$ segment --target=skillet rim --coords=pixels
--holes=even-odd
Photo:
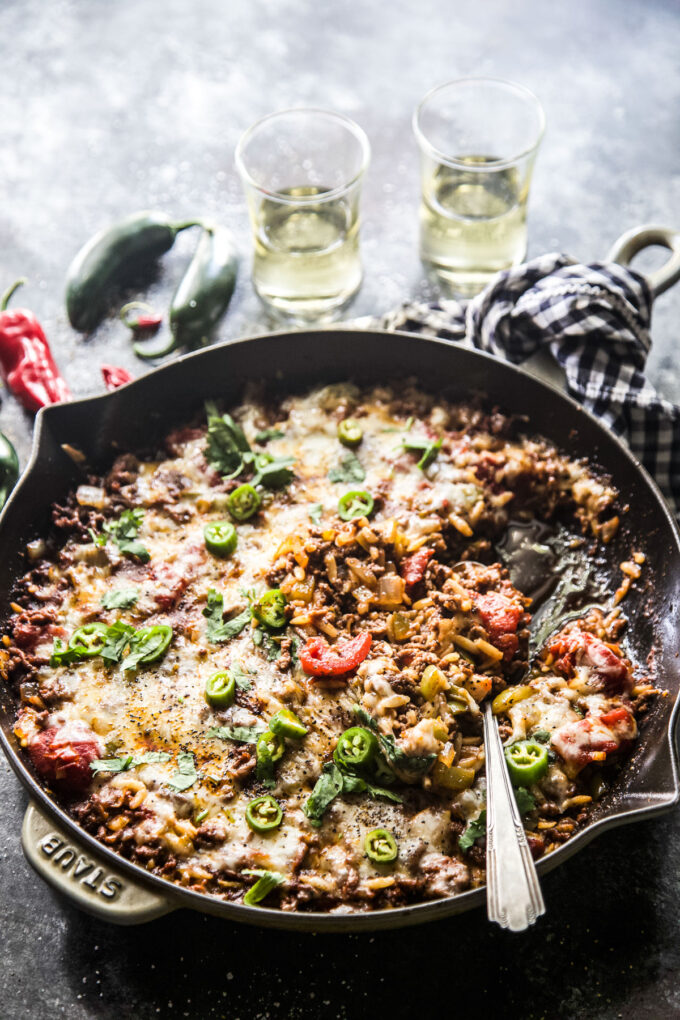
[[[262,927],[320,932],[343,931],[364,931],[402,927],[443,919],[481,904],[485,896],[486,886],[438,900],[426,901],[406,906],[345,914],[330,914],[326,912],[290,912],[223,901],[209,894],[183,889],[127,860],[98,841],[78,824],[42,787],[28,769],[27,764],[0,725],[0,745],[17,777],[45,813],[72,834],[76,844],[83,844],[134,881],[159,893],[175,908],[186,907]],[[123,389],[142,388],[150,378],[172,373],[188,361],[206,356],[213,352],[260,340],[290,340],[302,334],[316,336],[320,333],[345,333],[363,337],[369,334],[402,338],[441,347],[451,354],[457,350],[484,362],[490,362],[516,380],[530,379],[549,396],[564,402],[572,417],[584,416],[607,444],[613,442],[649,491],[672,534],[678,556],[680,552],[680,529],[657,484],[623,441],[573,398],[552,384],[528,372],[523,368],[461,343],[404,331],[374,328],[362,329],[355,326],[340,324],[333,326],[259,333],[251,336],[231,339],[185,355],[160,365],[118,390],[73,401],[66,405],[51,405],[40,410],[36,419],[29,461],[0,516],[0,542],[5,515],[9,508],[19,502],[26,482],[39,463],[45,434],[52,419],[56,422],[65,409],[92,407],[95,417],[104,402],[113,403]],[[667,812],[680,802],[679,760],[676,739],[680,714],[680,696],[679,692],[664,729],[670,767],[670,793],[659,796],[658,802],[639,807],[623,808],[616,814],[593,821],[547,857],[536,862],[539,876],[547,873],[587,845],[604,831]]]

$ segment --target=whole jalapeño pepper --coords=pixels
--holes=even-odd
[[[8,310],[7,306],[12,295],[26,281],[22,279],[15,282],[6,292],[0,301],[0,374],[10,390],[27,410],[34,412],[49,404],[71,400],[71,394],[53,359],[47,339],[37,319],[30,311],[23,309]]]

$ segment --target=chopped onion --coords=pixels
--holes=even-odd
[[[107,496],[104,488],[87,485],[81,485],[76,492],[76,498],[79,505],[91,507],[98,509],[103,508],[107,502]]]
[[[378,596],[377,601],[379,605],[389,608],[393,608],[402,604],[405,585],[403,578],[395,574],[387,574],[380,578],[378,585]]]

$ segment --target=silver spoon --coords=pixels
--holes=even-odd
[[[508,773],[497,723],[487,702],[484,715],[484,729],[487,785],[486,820],[487,913],[489,919],[512,931],[524,931],[546,911],[537,873],[528,844]]]

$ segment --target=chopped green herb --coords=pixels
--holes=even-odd
[[[477,818],[468,822],[463,832],[458,839],[458,845],[461,851],[465,852],[471,848],[477,839],[486,835],[486,809],[483,809]]]
[[[403,798],[395,792],[382,787],[378,787],[366,782],[367,793],[375,799],[380,798],[386,799],[398,803],[403,803]]]
[[[134,632],[130,639],[128,653],[122,663],[122,669],[128,671],[156,661],[165,653],[172,639],[173,631],[171,626],[161,624],[143,628]]]
[[[161,763],[167,762],[171,759],[171,755],[165,752],[147,752],[135,758],[131,755],[116,758],[106,759],[98,759],[91,762],[90,767],[95,775],[101,772],[112,773],[119,773],[144,764]]]
[[[68,644],[57,637],[54,640],[50,660],[50,666],[53,668],[64,665],[69,665],[80,660],[81,657],[75,649],[69,648]]]
[[[435,459],[442,445],[442,439],[433,440],[414,438],[412,439],[404,439],[402,442],[402,447],[405,451],[415,453],[422,453],[417,465],[422,471]]]
[[[224,740],[230,740],[239,743],[256,744],[260,736],[266,731],[264,727],[236,726],[222,726],[209,729],[206,735],[207,738],[216,738]]]
[[[129,608],[135,604],[139,598],[140,590],[138,587],[129,587],[116,589],[105,593],[101,601],[102,607],[106,609],[125,609]]]
[[[228,672],[232,676],[237,687],[242,690],[249,690],[252,686],[252,680],[250,679],[253,675],[250,671],[244,670],[240,664],[236,663],[229,667]]]
[[[532,739],[536,740],[543,743],[548,743],[551,739],[551,733],[547,730],[540,729],[535,731],[531,735]]]
[[[108,628],[106,642],[100,653],[106,664],[109,665],[121,662],[123,658],[125,650],[128,646],[132,637],[135,633],[135,628],[118,620]]]
[[[108,522],[103,525],[103,531],[105,535],[111,537],[118,547],[121,553],[127,556],[133,556],[145,563],[150,560],[150,553],[142,543],[137,540],[137,535],[144,518],[144,511],[140,508],[125,510],[117,520]]]
[[[520,814],[523,815],[527,814],[534,810],[536,806],[536,801],[530,792],[524,787],[517,787],[515,790],[515,797]]]
[[[95,546],[102,547],[106,545],[108,535],[104,534],[97,535],[92,528],[88,528],[88,533],[92,541]]]
[[[206,450],[206,457],[211,466],[226,478],[235,478],[249,468],[253,471],[252,486],[260,484],[268,488],[278,489],[288,484],[292,480],[294,459],[289,457],[275,458],[266,453],[254,453],[241,427],[227,414],[219,415],[213,403],[205,403],[208,416],[208,438]],[[275,438],[284,435],[276,430],[268,430],[268,438]],[[259,439],[266,434],[262,432],[256,438],[256,442],[267,441]]]
[[[303,811],[313,827],[320,827],[324,813],[333,800],[344,790],[344,779],[343,775],[335,762],[327,762],[323,767],[322,772],[314,787],[312,792],[303,806]]]
[[[243,874],[259,876],[257,881],[245,894],[243,900],[244,904],[251,906],[256,905],[278,886],[283,883],[284,878],[281,874],[261,869],[249,869],[243,871]]]
[[[275,428],[268,428],[258,432],[255,437],[255,442],[262,445],[273,439],[283,438],[286,434],[282,431]]]
[[[318,526],[320,523],[321,517],[323,513],[323,506],[320,502],[311,506],[309,510],[308,515],[314,524]]]
[[[350,451],[343,457],[338,466],[331,469],[328,473],[328,477],[331,482],[349,484],[355,482],[362,482],[365,478],[365,472],[356,454]]]
[[[177,755],[177,759],[178,769],[167,782],[168,785],[181,792],[191,787],[200,777],[195,767],[194,756],[190,753],[183,752]]]
[[[274,458],[267,454],[257,454],[254,463],[255,473],[251,481],[253,485],[263,485],[268,488],[275,489],[283,488],[291,482],[294,476],[292,467],[295,462],[293,457]]]
[[[390,765],[397,769],[414,776],[420,776],[429,771],[436,758],[436,754],[422,755],[408,755],[397,745],[393,734],[382,734],[372,716],[361,705],[354,705],[354,712],[362,722],[376,733],[384,755]]]
[[[209,809],[205,808],[196,814],[194,821],[196,825],[200,824],[209,814]]]
[[[211,588],[208,593],[206,606],[203,610],[203,614],[207,619],[207,634],[208,640],[214,643],[219,643],[227,641],[238,635],[248,624],[251,618],[251,611],[250,607],[232,619],[225,621],[223,617],[224,610],[223,606],[224,602],[223,596]]]

